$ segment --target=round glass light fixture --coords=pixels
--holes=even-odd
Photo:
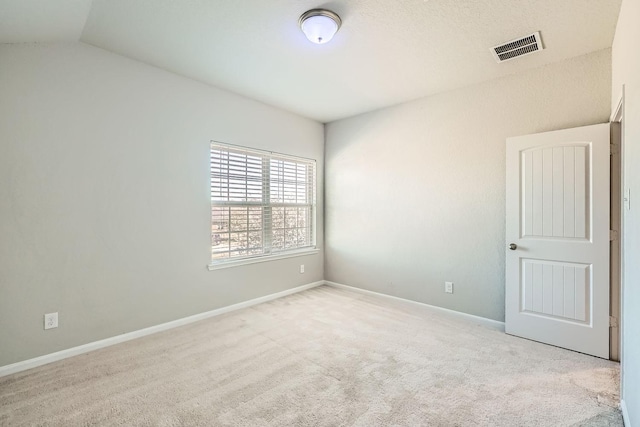
[[[341,26],[341,19],[336,13],[323,9],[313,9],[303,13],[299,19],[299,24],[302,31],[311,42],[318,44],[323,44],[330,41]]]

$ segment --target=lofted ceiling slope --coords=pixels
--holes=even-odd
[[[302,0],[62,0],[0,0],[0,42],[78,40],[296,113],[324,123],[444,91],[465,86],[611,47],[621,0],[336,0],[325,2]],[[330,43],[322,45],[311,44],[299,30],[297,20],[305,10],[324,6],[338,13],[343,21],[342,28]],[[546,50],[500,64],[496,63],[489,50],[492,46],[537,31],[541,32]]]

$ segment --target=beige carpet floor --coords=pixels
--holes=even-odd
[[[0,379],[0,426],[44,425],[67,426],[104,425],[199,426],[610,426],[623,426],[618,407],[619,369],[616,363],[513,337],[492,329],[423,307],[323,286],[277,300],[37,368]]]

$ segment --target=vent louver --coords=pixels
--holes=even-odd
[[[497,62],[504,62],[520,56],[523,56],[544,49],[539,32],[537,32],[502,44],[498,46],[493,47],[490,49]]]

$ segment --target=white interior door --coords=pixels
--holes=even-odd
[[[506,139],[506,333],[609,359],[609,172],[610,134],[609,123]]]

